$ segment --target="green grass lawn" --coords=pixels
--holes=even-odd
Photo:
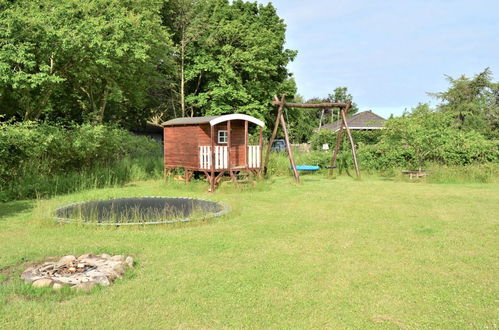
[[[249,189],[224,188],[211,195],[206,193],[207,183],[181,184],[158,181],[138,182],[121,187],[87,191],[42,201],[22,201],[0,204],[0,328],[52,328],[71,327],[106,328],[311,328],[496,328],[498,324],[499,274],[499,242],[497,233],[499,220],[499,184],[431,184],[396,182],[374,178],[357,181],[347,177],[332,180],[310,175],[303,177],[303,185],[294,186],[289,178],[278,178]],[[221,218],[190,224],[124,228],[102,228],[55,224],[48,214],[57,206],[70,202],[123,196],[191,196],[223,201],[231,205],[233,212]],[[48,289],[34,289],[20,282],[19,274],[31,262],[43,260],[48,257],[88,253],[132,254],[138,263],[135,269],[113,285],[87,293],[53,292]]]

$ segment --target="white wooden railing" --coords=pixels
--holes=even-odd
[[[215,146],[215,169],[228,169],[228,146]],[[247,155],[248,163],[248,167],[253,169],[261,167],[261,157],[260,146],[256,145],[257,146],[248,146]],[[211,169],[212,158],[211,151],[211,146],[199,146],[199,163],[200,169],[204,169],[208,170]]]
[[[248,167],[251,168],[260,168],[261,166],[261,161],[260,146],[256,145],[257,146],[248,146],[248,150],[247,154],[248,158]]]
[[[224,169],[228,168],[228,147],[226,146],[215,146],[215,169]]]
[[[211,167],[211,147],[209,146],[199,146],[199,156],[200,168],[203,169],[210,169]]]
[[[215,169],[228,169],[228,150],[227,146],[215,146]],[[211,169],[212,156],[211,155],[211,146],[199,146],[199,163],[201,169]]]

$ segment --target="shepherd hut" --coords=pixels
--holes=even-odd
[[[262,156],[262,131],[264,124],[261,120],[245,114],[230,114],[228,115],[179,118],[167,121],[162,124],[164,131],[164,159],[165,175],[175,168],[184,168],[186,172],[186,178],[188,182],[194,172],[200,172],[205,174],[210,184],[211,191],[213,191],[219,179],[225,174],[229,174],[234,182],[237,174],[244,171],[249,175],[255,175],[260,173]],[[259,145],[249,145],[248,128],[250,124],[259,126]]]

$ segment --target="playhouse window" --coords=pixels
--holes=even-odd
[[[220,144],[224,144],[228,142],[228,135],[227,130],[219,130],[218,133],[218,143]]]

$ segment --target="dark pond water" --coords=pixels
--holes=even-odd
[[[60,222],[65,222],[84,223],[102,225],[118,225],[151,224],[169,223],[190,221],[204,219],[219,216],[228,212],[228,207],[223,204],[211,201],[189,198],[167,197],[141,197],[137,198],[124,198],[76,203],[60,207],[56,211],[56,220]]]

